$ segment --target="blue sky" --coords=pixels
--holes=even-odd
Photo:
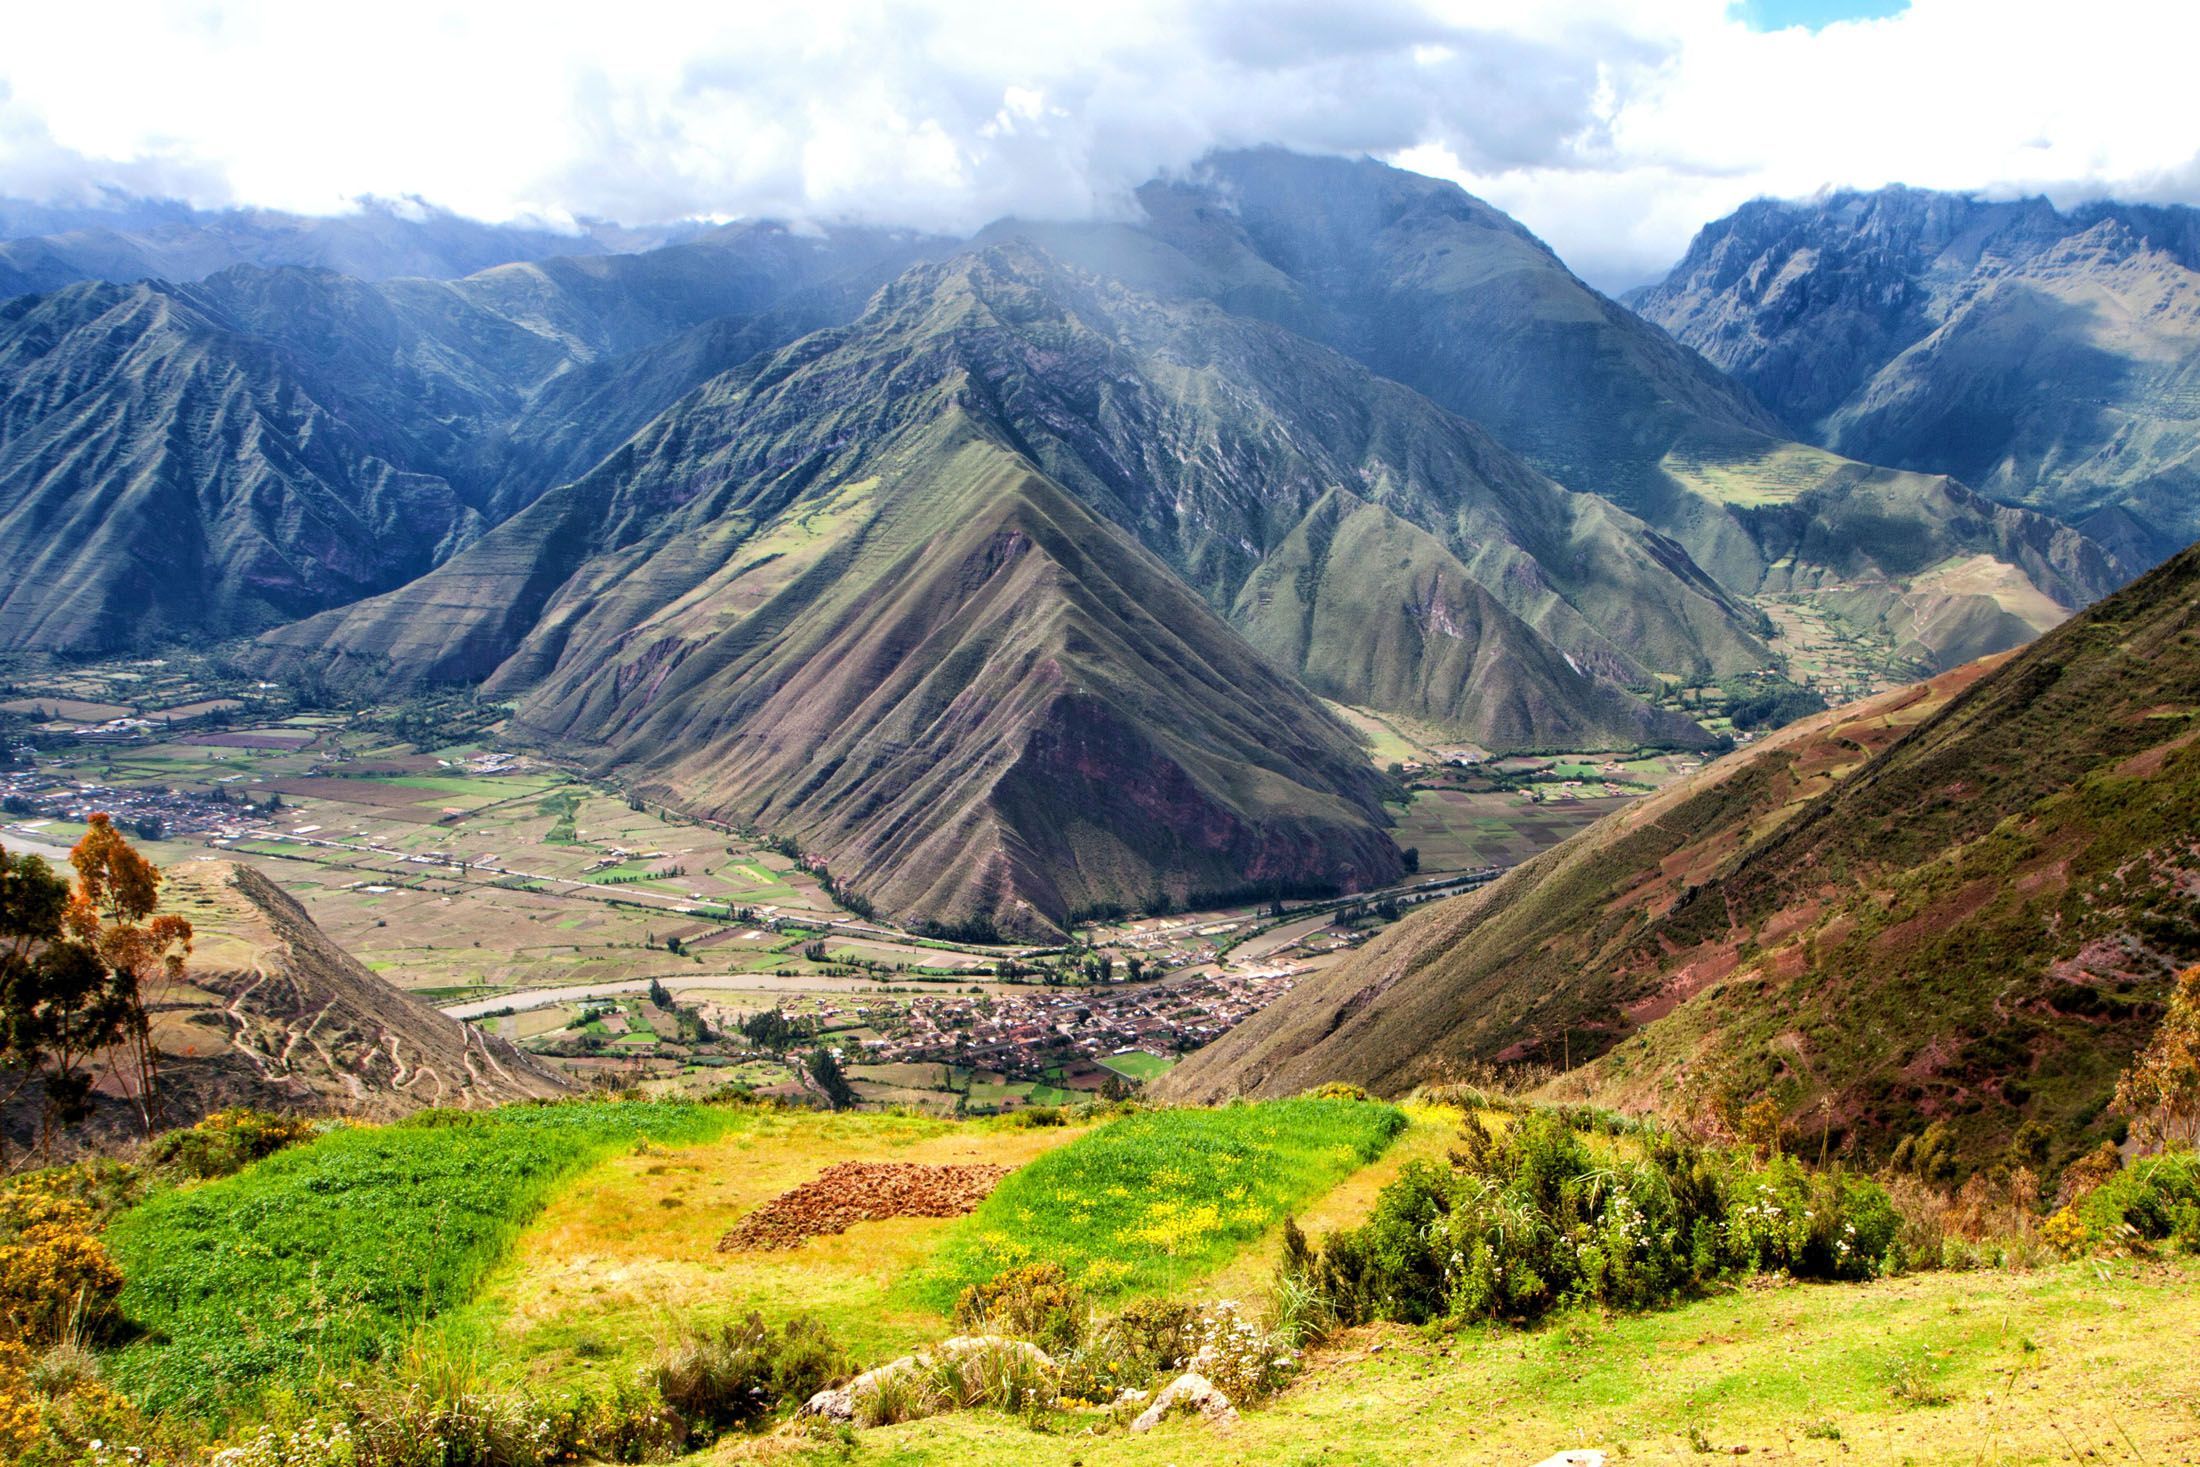
[[[1909,0],[1737,0],[1732,9],[1751,29],[1762,32],[1799,26],[1814,32],[1836,22],[1887,19],[1909,9]]]

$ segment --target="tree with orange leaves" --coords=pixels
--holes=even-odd
[[[2175,981],[2163,1018],[2151,1040],[2118,1083],[2115,1108],[2132,1119],[2140,1144],[2158,1150],[2178,1141],[2188,1145],[2200,1143],[2200,965],[2185,969]]]
[[[182,918],[157,913],[159,871],[127,844],[105,814],[99,814],[70,856],[79,878],[75,891],[40,858],[0,854],[0,1110],[37,1080],[44,1091],[40,1144],[50,1144],[55,1128],[79,1122],[90,1113],[93,1079],[87,1067],[101,1054],[122,1055],[128,1092],[149,1132],[158,1117],[157,1065],[148,1016],[146,990],[180,978],[192,931]]]
[[[128,844],[107,814],[95,814],[69,857],[79,880],[63,922],[72,937],[94,950],[112,973],[129,976],[122,988],[127,1009],[119,1042],[110,1048],[123,1088],[138,1110],[146,1136],[152,1135],[160,1119],[158,1052],[150,1031],[149,1012],[181,979],[193,936],[191,925],[179,915],[158,913],[159,869]]]

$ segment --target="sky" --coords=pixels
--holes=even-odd
[[[77,202],[100,189],[316,213],[342,212],[362,198],[413,199],[488,220],[661,222],[688,216],[847,220],[965,231],[1006,213],[1055,218],[1126,213],[1136,184],[1218,148],[1275,143],[1315,152],[1371,155],[1456,181],[1523,220],[1591,281],[1614,290],[1662,274],[1700,226],[1749,199],[1898,183],[1990,193],[2200,202],[2200,119],[2190,102],[2200,0],[1107,0],[720,0],[699,4],[588,1],[114,0],[97,5],[11,5],[0,55],[0,195]]]

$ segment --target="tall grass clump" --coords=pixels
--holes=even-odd
[[[317,1369],[395,1357],[420,1323],[467,1299],[561,1182],[610,1153],[644,1141],[674,1144],[707,1140],[742,1122],[743,1111],[686,1104],[599,1102],[507,1107],[487,1112],[432,1111],[386,1127],[340,1129],[312,1143],[289,1147],[227,1178],[154,1196],[112,1222],[104,1239],[127,1279],[120,1310],[144,1335],[114,1357],[116,1379],[155,1408],[230,1397],[267,1382],[303,1379]]]
[[[932,1265],[907,1286],[919,1301],[945,1313],[968,1290],[1022,1264],[1051,1261],[1093,1298],[1166,1289],[1209,1269],[1383,1152],[1407,1122],[1397,1107],[1363,1101],[1296,1099],[1226,1107],[1145,1112],[1112,1122],[1035,1160],[1010,1176],[948,1237]]]

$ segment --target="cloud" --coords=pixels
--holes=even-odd
[[[688,215],[844,218],[966,230],[1007,212],[1060,218],[1124,210],[1136,184],[1216,147],[1265,143],[1390,157],[1452,177],[1517,214],[1591,277],[1609,285],[1647,276],[1679,254],[1693,228],[1750,197],[1899,181],[1938,187],[2194,198],[2200,155],[2182,77],[2200,22],[2186,0],[2096,0],[2081,12],[2033,0],[1919,0],[1895,17],[1765,32],[1720,0],[1370,0],[1141,0],[1077,7],[991,0],[758,0],[752,3],[292,3],[281,0],[24,8],[0,57],[0,192],[51,199],[97,187],[331,213],[363,196],[412,197],[484,219],[600,217],[645,224]]]

